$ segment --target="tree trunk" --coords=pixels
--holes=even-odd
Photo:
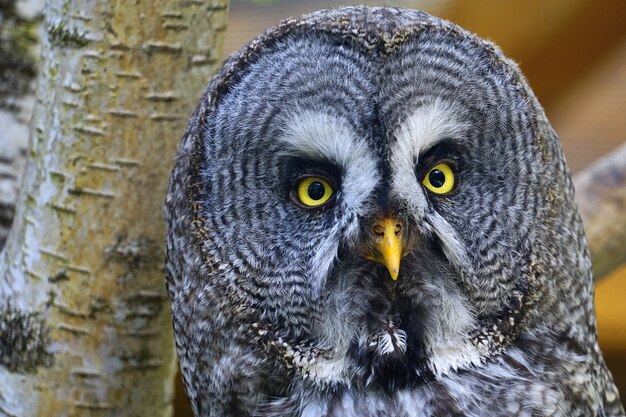
[[[227,0],[132,1],[124,0],[50,0],[46,6],[39,84],[30,140],[29,159],[19,200],[15,223],[0,262],[0,415],[26,417],[98,415],[103,416],[168,416],[172,414],[173,379],[176,369],[169,308],[163,285],[163,255],[164,227],[161,209],[175,148],[189,116],[219,58],[227,14]]]

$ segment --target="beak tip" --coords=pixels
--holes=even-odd
[[[397,279],[399,272],[398,270],[389,270],[390,275],[393,281],[397,280]]]

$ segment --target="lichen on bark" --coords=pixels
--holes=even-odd
[[[22,373],[33,372],[40,366],[49,367],[53,362],[53,356],[48,350],[50,342],[49,329],[41,318],[39,313],[29,313],[7,306],[0,309],[0,364],[12,372]]]
[[[58,47],[83,47],[89,43],[85,33],[80,32],[77,27],[67,28],[65,21],[61,20],[58,22],[49,24],[46,30],[47,30],[48,35],[51,45]]]

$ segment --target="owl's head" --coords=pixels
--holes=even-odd
[[[216,329],[231,325],[253,350],[293,375],[319,383],[377,384],[390,390],[479,364],[524,343],[528,329],[546,329],[545,334],[591,320],[589,264],[574,203],[570,179],[556,138],[534,96],[518,70],[496,47],[449,23],[419,12],[399,9],[351,7],[290,20],[258,37],[231,58],[210,85],[195,113],[180,148],[165,209],[170,225],[168,248],[168,284],[175,314],[185,316],[185,326],[175,326],[179,338],[216,338]],[[567,314],[555,307],[557,300]]]

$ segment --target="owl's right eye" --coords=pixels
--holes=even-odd
[[[312,208],[319,207],[329,202],[334,193],[334,191],[328,181],[319,177],[312,176],[301,178],[298,182],[292,195],[293,200],[303,206]]]

